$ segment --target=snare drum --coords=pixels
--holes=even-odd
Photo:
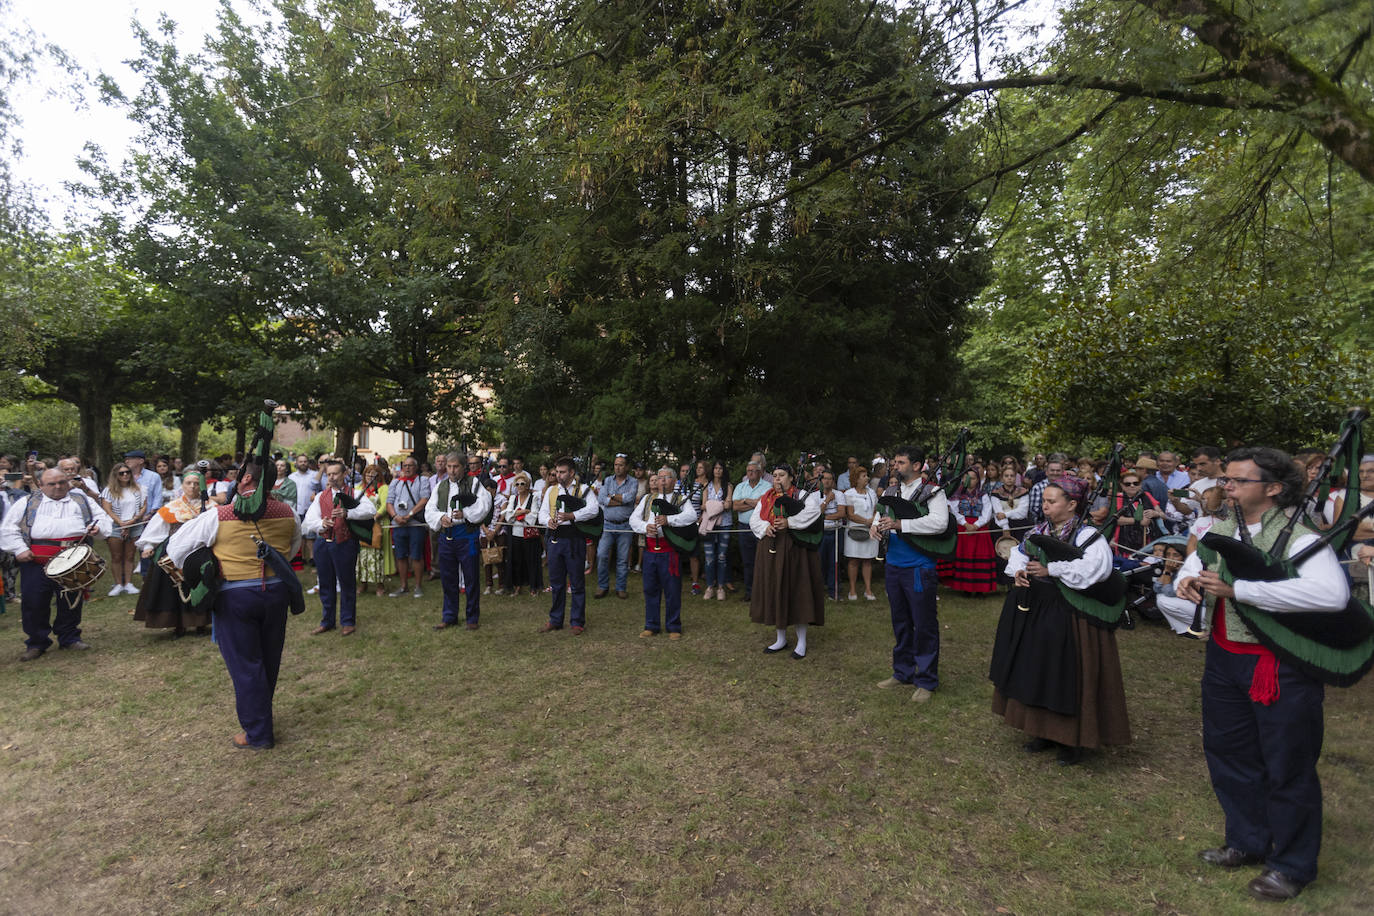
[[[998,557],[1003,560],[1007,560],[1018,547],[1020,542],[1013,535],[1005,534],[995,542],[995,552]]]
[[[77,544],[64,549],[50,559],[45,568],[45,574],[66,592],[89,588],[104,573],[106,563],[89,545]]]

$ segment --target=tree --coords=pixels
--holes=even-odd
[[[547,163],[537,195],[546,205],[497,264],[519,295],[519,305],[504,309],[500,333],[513,352],[498,395],[509,439],[524,448],[568,447],[589,430],[597,446],[651,453],[739,455],[765,444],[780,455],[824,445],[841,448],[898,438],[929,410],[940,379],[951,372],[965,304],[982,282],[981,246],[960,183],[959,139],[924,112],[935,73],[949,69],[931,23],[883,4],[817,0],[787,4],[568,4],[552,9],[529,43],[530,68],[541,75],[525,117],[540,125],[525,160]]]

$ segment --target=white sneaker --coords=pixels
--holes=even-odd
[[[388,593],[388,597],[395,598],[403,596],[407,592],[403,587]]]
[[[128,583],[124,588],[124,594],[135,595],[139,594],[140,589],[131,583]]]
[[[492,594],[492,590],[490,586],[489,586],[484,589],[482,593],[484,596],[488,596]]]
[[[124,593],[124,586],[120,584],[115,584],[107,594],[108,597],[112,597],[120,595]]]
[[[314,595],[319,593],[319,588],[318,583],[306,591],[306,594]]]
[[[423,597],[423,592],[421,588],[417,586],[414,590],[412,597],[416,599],[419,599]]]

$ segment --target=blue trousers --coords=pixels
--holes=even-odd
[[[459,604],[466,592],[466,624],[479,624],[481,583],[478,568],[479,553],[477,537],[449,536],[441,528],[438,539],[437,560],[443,592],[442,621],[447,624],[457,624]]]
[[[827,596],[833,599],[838,599],[837,582],[837,567],[839,540],[838,535],[843,535],[843,529],[826,529],[823,534],[819,550],[819,557]]]
[[[322,605],[321,626],[331,628],[335,626],[337,607],[339,623],[346,627],[356,626],[358,542],[351,537],[339,544],[322,538],[316,540],[314,551],[319,583],[319,594]]]
[[[272,582],[264,587],[224,589],[217,596],[215,608],[215,635],[234,687],[238,719],[251,745],[268,746],[274,743],[273,715],[272,707],[285,637],[288,609],[286,586],[279,582]]]
[[[549,537],[547,558],[553,600],[549,615],[549,621],[556,629],[563,626],[566,597],[565,586],[571,584],[571,625],[585,627],[585,579],[586,541],[581,532],[565,532]]]
[[[47,650],[52,644],[50,634],[55,632],[60,645],[69,645],[78,641],[81,634],[80,626],[84,597],[84,592],[73,593],[69,601],[60,588],[47,576],[38,562],[18,563],[22,591],[21,602],[21,622],[26,638],[25,647]],[[56,604],[56,618],[50,617],[50,608],[55,598]]]
[[[936,597],[938,576],[935,568],[897,567],[887,564],[884,575],[895,641],[892,657],[893,676],[899,681],[932,690],[938,687],[939,632]]]
[[[705,563],[705,587],[710,588],[722,588],[730,582],[730,573],[728,553],[730,538],[730,532],[713,532],[701,538]]]
[[[1203,747],[1213,788],[1225,815],[1225,844],[1243,852],[1265,856],[1265,866],[1303,883],[1315,880],[1322,828],[1322,794],[1316,767],[1323,742],[1324,685],[1280,661],[1278,671],[1279,697],[1268,707],[1250,700],[1249,691],[1257,656],[1232,654],[1209,640],[1202,682]]]
[[[755,557],[758,545],[758,538],[749,530],[741,532],[738,539],[742,565],[743,581],[745,592],[745,597],[749,596],[754,577]]]
[[[626,523],[616,523],[606,522],[603,526],[603,533],[598,543],[597,554],[597,588],[606,592],[609,588],[610,575],[609,565],[612,548],[615,553],[615,587],[618,592],[626,592],[630,550],[634,535]]]
[[[651,552],[646,549],[642,557],[643,585],[645,600],[645,629],[660,633],[660,611],[662,605],[666,610],[666,624],[668,632],[681,632],[681,575],[680,558],[674,551],[660,552]]]

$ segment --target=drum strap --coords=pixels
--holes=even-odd
[[[35,520],[40,503],[46,497],[41,494],[31,494],[28,499],[25,511],[19,522],[19,528],[21,536],[27,545],[32,546],[33,540],[31,535],[32,525]],[[83,493],[73,491],[69,493],[69,497],[74,500],[81,513],[83,521],[83,528],[88,529],[93,521],[93,513],[87,498]]]

